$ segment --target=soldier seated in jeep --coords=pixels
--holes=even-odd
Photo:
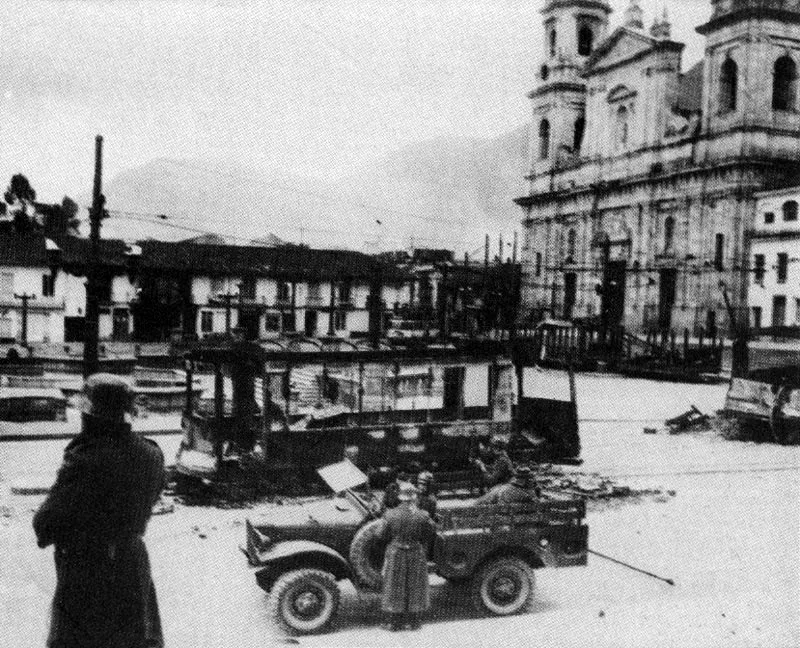
[[[537,502],[540,495],[538,488],[532,480],[531,469],[527,466],[520,466],[515,469],[513,476],[509,482],[495,486],[488,492],[476,500],[475,505],[498,505]]]

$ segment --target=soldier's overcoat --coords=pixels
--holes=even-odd
[[[128,424],[111,423],[84,414],[83,430],[67,447],[54,485],[34,517],[33,523],[40,548],[53,544],[57,583],[52,605],[50,632],[47,645],[52,648],[138,648],[163,646],[161,625],[147,551],[142,537],[154,505],[164,485],[164,457],[158,446],[133,432]]]
[[[382,533],[384,540],[388,541],[383,568],[382,608],[384,612],[396,614],[401,613],[419,613],[424,611],[430,606],[427,566],[427,549],[435,535],[435,526],[428,513],[408,504],[402,504],[385,512],[383,519],[384,523]]]

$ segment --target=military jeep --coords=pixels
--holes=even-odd
[[[367,477],[347,461],[318,471],[338,496],[305,504],[274,507],[247,520],[244,552],[254,569],[258,585],[267,592],[270,615],[286,630],[299,634],[318,632],[326,627],[335,615],[340,599],[337,581],[350,579],[360,591],[380,591],[384,547],[378,537],[380,498],[368,490],[358,491]],[[436,539],[430,550],[429,571],[448,580],[470,586],[471,598],[478,612],[506,616],[525,611],[533,600],[535,568],[578,566],[587,564],[588,527],[584,524],[585,504],[582,500],[553,495],[537,503],[504,506],[461,506],[439,510]]]

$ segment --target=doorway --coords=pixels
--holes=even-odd
[[[575,306],[577,295],[577,275],[574,273],[566,273],[564,276],[564,289],[563,318],[566,320],[571,320],[573,316],[574,304]]]
[[[259,337],[259,312],[254,309],[240,309],[238,326],[243,332],[245,339],[250,340],[257,340]]]
[[[608,261],[605,266],[604,287],[602,307],[603,318],[605,326],[617,326],[621,324],[624,318],[625,304],[626,280],[626,261]]]
[[[673,268],[671,269],[663,269],[660,271],[659,288],[659,302],[658,321],[659,329],[663,331],[671,329],[671,320],[673,307],[675,302],[677,279],[677,270]]]
[[[304,318],[304,331],[306,337],[317,337],[318,316],[318,312],[315,310],[306,310]]]
[[[124,341],[129,339],[129,323],[130,317],[128,308],[116,308],[113,310],[112,321],[112,339],[118,341]]]
[[[464,388],[466,367],[462,366],[445,367],[443,374],[443,409],[447,418],[459,418],[463,415],[464,395]]]
[[[786,297],[782,295],[773,296],[772,325],[772,327],[784,327],[786,324]]]

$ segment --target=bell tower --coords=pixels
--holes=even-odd
[[[703,92],[703,131],[712,137],[708,152],[711,157],[797,157],[797,139],[800,135],[800,97],[798,91],[798,77],[800,73],[800,3],[786,0],[712,0],[713,11],[710,20],[696,30],[706,38]]]
[[[587,60],[599,43],[605,38],[611,9],[607,0],[547,0],[542,12],[544,31],[540,49],[542,56],[538,71],[536,88],[527,95],[532,101],[532,121],[530,151],[530,173],[532,177],[551,171],[563,160],[578,156],[583,141],[586,85],[580,74]]]

